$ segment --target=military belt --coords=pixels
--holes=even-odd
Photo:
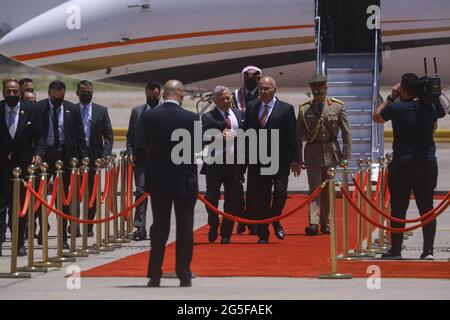
[[[327,144],[332,143],[336,141],[335,139],[317,139],[319,140],[315,140],[311,142],[307,142],[307,144]]]

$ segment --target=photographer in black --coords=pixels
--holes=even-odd
[[[417,98],[420,91],[419,80],[416,74],[408,73],[402,76],[401,84],[396,84],[387,100],[378,106],[375,111],[373,117],[374,122],[381,123],[391,120],[394,134],[393,151],[393,160],[389,166],[388,184],[390,188],[392,216],[405,220],[409,203],[411,191],[413,191],[420,216],[433,209],[433,196],[437,183],[438,169],[436,155],[436,148],[433,137],[433,133],[437,127],[437,119],[446,116],[441,103]],[[423,227],[423,251],[419,259],[433,260],[433,250],[436,228],[436,220]],[[403,233],[392,233],[392,249],[383,255],[382,259],[397,260],[401,259]],[[391,221],[391,228],[404,228],[405,224]]]

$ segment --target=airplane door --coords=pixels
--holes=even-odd
[[[367,27],[367,21],[369,17],[367,13],[367,8],[372,5],[380,6],[380,0],[316,0],[316,11],[321,19],[321,29],[322,53],[352,53],[373,52],[374,48],[375,32]]]

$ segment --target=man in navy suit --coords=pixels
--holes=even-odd
[[[86,138],[87,149],[90,161],[91,171],[96,167],[95,163],[96,159],[105,159],[106,157],[111,155],[114,141],[114,136],[108,111],[106,107],[93,103],[93,84],[87,80],[83,80],[77,84],[77,95],[79,98],[78,106],[80,107],[83,128]],[[96,213],[96,206],[94,203],[93,207],[88,210],[88,220],[94,220]],[[89,189],[91,193],[93,188],[95,176],[92,171],[89,177]],[[88,236],[93,236],[93,224],[88,224]],[[78,225],[77,232],[78,237],[80,234]]]
[[[226,139],[232,139],[237,140],[233,136],[233,132],[244,127],[244,115],[238,108],[231,108],[231,94],[228,88],[221,86],[217,86],[214,90],[214,100],[216,107],[210,112],[203,114],[202,119],[202,127],[204,135],[208,129],[216,129],[221,132],[221,136],[212,139],[222,139],[225,147],[217,154],[211,155],[217,160],[221,159],[220,163],[204,164],[200,173],[206,175],[206,194],[205,198],[217,208],[219,202],[221,185],[224,184],[224,211],[238,216],[242,216],[244,212],[243,178],[244,166],[237,163],[236,154],[237,150],[235,145],[229,144],[230,148],[227,148]],[[218,214],[206,207],[208,214],[208,222],[210,229],[208,235],[209,242],[214,242],[218,237],[219,219]],[[226,244],[230,243],[234,222],[224,218],[220,227],[221,243]]]
[[[279,164],[278,171],[274,174],[265,175],[262,171],[264,166],[259,160],[257,164],[250,164],[248,168],[247,199],[247,210],[249,217],[262,220],[280,215],[284,207],[287,197],[288,178],[291,170],[295,176],[300,175],[300,161],[296,136],[296,119],[293,106],[276,98],[275,95],[277,89],[275,80],[270,77],[262,77],[259,83],[260,100],[249,105],[246,110],[246,123],[248,128],[260,131],[264,129],[268,130],[267,141],[260,141],[261,135],[258,139],[258,145],[265,144],[272,157],[274,156],[270,140],[271,132],[277,130],[279,133],[278,147],[279,153]],[[258,225],[257,231],[259,238],[258,243],[264,244],[268,243],[270,232],[269,232],[268,224]],[[284,231],[279,221],[272,224],[274,228],[275,234],[280,240],[284,239]]]
[[[193,239],[194,209],[198,193],[198,184],[197,167],[194,157],[195,151],[193,145],[195,122],[200,120],[197,114],[184,110],[181,106],[184,95],[184,87],[182,83],[176,80],[170,80],[164,86],[164,97],[165,102],[158,107],[141,115],[139,126],[140,140],[146,152],[147,168],[145,176],[145,191],[150,193],[153,219],[151,238],[151,249],[148,268],[149,286],[157,288],[160,284],[160,279],[162,275],[162,266],[166,244],[169,236],[170,228],[171,210],[174,205],[176,220],[176,272],[182,287],[192,286],[190,265],[193,252]],[[190,136],[190,150],[184,150],[183,156],[189,160],[177,165],[176,160],[172,158],[172,150],[178,145],[178,141],[172,141],[172,134],[178,129],[185,130]]]
[[[13,168],[18,167],[22,169],[21,179],[29,175],[27,169],[30,164],[40,165],[46,149],[44,135],[39,124],[36,111],[30,104],[24,101],[20,101],[20,89],[19,82],[15,80],[8,80],[3,83],[3,95],[5,100],[0,103],[0,148],[2,151],[0,154],[0,250],[1,253],[1,243],[5,241],[6,223],[6,211],[8,211],[9,219],[9,224],[11,223],[12,197],[13,184],[11,180],[13,178],[12,173]],[[24,246],[25,218],[19,218],[18,253],[21,256],[26,255],[26,250]],[[23,206],[25,193],[25,189],[21,187],[21,201]]]

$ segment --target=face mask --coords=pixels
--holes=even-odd
[[[14,107],[17,105],[20,99],[20,97],[18,96],[7,96],[9,97],[5,97],[5,101],[8,106],[13,108]]]
[[[159,103],[159,99],[157,98],[152,98],[148,97],[147,100],[147,104],[152,108],[156,107]]]
[[[251,91],[253,91],[257,86],[257,82],[255,80],[251,79],[247,79],[245,82],[245,88]]]
[[[63,101],[63,99],[51,99],[51,102],[54,107],[58,107],[62,105]]]
[[[316,97],[322,96],[326,93],[326,89],[324,88],[317,90],[312,90],[313,97],[314,96],[318,96]]]
[[[86,105],[88,105],[92,100],[93,94],[91,93],[84,93],[80,95],[80,100],[81,104]]]

